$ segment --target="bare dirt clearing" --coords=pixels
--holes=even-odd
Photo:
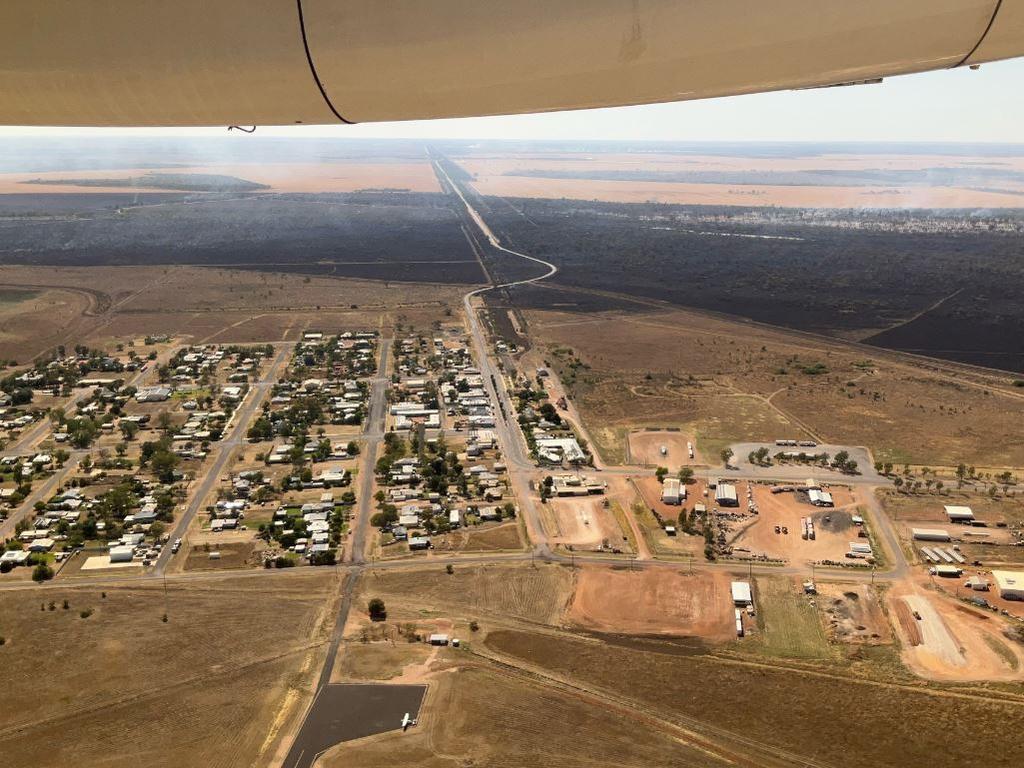
[[[849,488],[830,487],[836,505],[834,509],[817,507],[811,504],[804,493],[788,493],[772,494],[768,486],[752,484],[754,500],[760,512],[753,521],[745,526],[733,542],[734,547],[749,550],[752,555],[766,554],[771,557],[799,563],[827,560],[843,562],[851,541],[857,541],[860,529],[852,524],[851,516],[856,513],[856,504]],[[815,536],[814,540],[802,538],[802,519],[807,517],[813,521]],[[774,532],[777,525],[781,532]]]
[[[612,568],[593,567],[580,570],[572,603],[566,616],[567,620],[581,627],[602,632],[628,634],[694,637],[711,642],[725,642],[736,637],[729,575],[718,572],[690,575],[674,571],[651,569],[636,571]]]
[[[903,644],[902,656],[905,664],[918,675],[928,679],[950,681],[994,680],[1017,681],[1024,680],[1021,663],[1024,658],[1024,648],[1005,637],[1000,630],[1004,623],[999,617],[964,605],[950,599],[921,591],[911,592],[901,589],[893,593],[889,601],[899,619],[896,624]]]
[[[882,608],[879,595],[872,587],[863,585],[839,585],[819,582],[817,586],[819,596],[817,602],[826,617],[831,638],[839,642],[870,645],[891,643],[893,639],[892,629]]]
[[[549,538],[552,543],[579,549],[622,548],[624,534],[610,508],[604,507],[604,500],[600,498],[554,498],[547,503],[553,530],[549,531]]]
[[[679,467],[704,463],[696,448],[696,439],[693,435],[667,430],[632,431],[628,437],[630,463],[651,466],[664,466],[675,472]],[[694,447],[694,458],[690,459],[688,446]]]

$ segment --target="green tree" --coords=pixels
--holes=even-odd
[[[118,425],[123,437],[127,441],[133,441],[140,428],[138,424],[135,422],[122,419]]]
[[[387,617],[387,613],[385,604],[383,600],[379,598],[372,598],[368,604],[368,613],[371,621],[378,622],[385,621]]]

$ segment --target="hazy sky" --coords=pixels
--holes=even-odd
[[[925,141],[1024,142],[1024,58],[984,65],[978,72],[964,68],[889,79],[879,85],[783,92],[661,105],[515,116],[347,126],[258,128],[258,135],[329,135],[360,137],[559,139],[841,141]],[[80,129],[77,133],[153,133],[187,135],[224,132],[225,128],[136,130]],[[70,129],[34,129],[0,128],[0,133],[67,133]]]

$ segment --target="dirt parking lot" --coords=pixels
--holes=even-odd
[[[623,548],[625,544],[623,532],[611,510],[605,507],[603,497],[582,497],[578,498],[552,498],[547,505],[552,525],[551,538],[552,543],[579,549]]]
[[[578,575],[575,593],[566,616],[567,621],[584,628],[603,632],[642,635],[666,635],[700,638],[709,642],[725,642],[735,637],[734,612],[730,589],[730,575],[718,572],[690,575],[676,571],[653,569],[634,571],[612,568],[596,567],[581,570]]]
[[[861,529],[852,524],[852,514],[856,514],[856,503],[850,489],[833,487],[829,488],[837,505],[833,509],[816,507],[807,500],[806,494],[796,492],[772,494],[769,486],[753,485],[753,494],[759,513],[737,536],[733,544],[739,555],[762,555],[794,562],[815,562],[825,560],[844,561],[851,541],[868,541],[857,537]],[[801,519],[809,516],[814,523],[815,540],[802,539]],[[779,533],[774,532],[777,525],[780,529]]]
[[[661,430],[657,431],[645,430],[631,432],[628,437],[630,463],[651,466],[665,466],[673,473],[681,467],[703,463],[696,449],[696,440],[693,435],[675,431]],[[694,459],[690,459],[687,447],[688,443],[694,447]],[[663,455],[662,448],[666,451]]]

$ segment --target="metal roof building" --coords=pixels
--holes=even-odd
[[[738,498],[735,486],[728,483],[719,483],[716,488],[715,497],[717,503],[721,506],[729,506],[734,507],[739,506]]]
[[[911,530],[913,539],[918,540],[941,541],[950,541],[950,535],[946,530],[942,529],[920,528],[912,528]]]
[[[747,606],[753,604],[751,589],[749,582],[732,581],[731,586],[731,592],[734,605],[740,605]]]
[[[972,509],[966,506],[948,505],[944,505],[944,509],[948,519],[952,522],[969,522],[974,520],[974,515]]]
[[[1010,600],[1024,600],[1024,572],[1018,571],[1013,571],[993,570],[992,575],[1000,595],[1002,598]]]

